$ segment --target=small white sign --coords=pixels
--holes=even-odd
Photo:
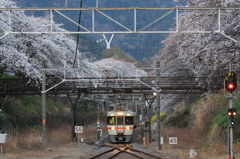
[[[75,133],[83,133],[83,126],[75,126]]]
[[[177,137],[169,137],[169,144],[177,144]]]
[[[7,143],[7,134],[0,134],[0,143]]]

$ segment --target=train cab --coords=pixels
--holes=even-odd
[[[118,110],[116,111],[112,111],[108,112],[107,117],[107,128],[110,141],[115,143],[118,142],[130,142],[132,138],[133,132],[136,126],[136,116],[137,116],[136,112],[135,112],[128,110]]]

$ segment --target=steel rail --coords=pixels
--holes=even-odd
[[[116,148],[116,143],[113,147],[103,152],[92,157],[89,159],[93,159],[97,158],[102,155],[112,151]]]
[[[158,159],[162,159],[162,158],[151,154],[146,152],[135,149],[131,147],[127,144],[126,144],[128,149],[131,149],[129,150],[139,152],[144,154]]]

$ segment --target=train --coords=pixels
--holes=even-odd
[[[134,130],[137,126],[137,113],[133,111],[129,110],[114,110],[107,113],[107,127],[108,137],[111,142],[116,143],[121,143],[119,142],[127,143],[131,141],[132,139],[133,134]]]

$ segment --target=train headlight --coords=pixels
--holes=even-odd
[[[117,115],[121,116],[125,113],[122,112],[118,112]]]
[[[130,130],[130,127],[126,127],[126,130]]]
[[[115,127],[111,127],[111,130],[117,129]]]

